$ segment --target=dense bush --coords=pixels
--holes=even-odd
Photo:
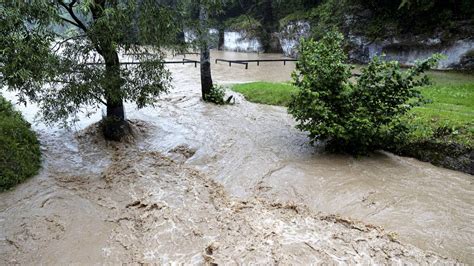
[[[299,91],[293,98],[288,110],[297,120],[299,129],[309,132],[311,141],[327,141],[327,147],[334,150],[343,151],[358,154],[385,147],[394,143],[408,131],[407,127],[400,122],[400,118],[415,105],[420,104],[422,100],[421,94],[416,88],[429,82],[426,76],[419,77],[437,62],[438,56],[419,63],[406,71],[402,70],[397,62],[386,62],[376,58],[366,67],[362,70],[362,74],[355,82],[351,82],[351,66],[346,63],[346,56],[342,49],[343,38],[341,33],[329,32],[321,41],[307,40],[301,42],[299,54],[300,55],[296,70],[293,74],[294,83],[298,87]]]
[[[231,95],[227,100],[223,97],[225,97],[225,90],[222,86],[216,85],[214,86],[213,86],[210,92],[207,96],[205,101],[208,102],[210,102],[219,105],[229,104],[231,101],[233,97]]]
[[[319,38],[329,29],[335,27],[347,34],[349,30],[352,35],[361,35],[374,40],[381,40],[397,35],[408,34],[437,35],[444,31],[446,35],[441,39],[450,38],[459,35],[469,37],[471,28],[469,26],[474,18],[474,1],[470,0],[451,1],[441,0],[323,0],[312,6],[307,19],[311,22],[312,33],[314,37]]]
[[[8,189],[28,178],[36,174],[41,165],[40,158],[40,152],[39,143],[35,134],[31,129],[29,124],[21,116],[19,112],[15,111],[10,103],[0,96],[0,191]]]

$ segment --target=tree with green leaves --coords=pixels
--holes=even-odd
[[[185,14],[183,17],[186,21],[186,26],[191,32],[196,33],[196,37],[197,37],[191,45],[200,50],[200,65],[202,100],[215,103],[221,103],[223,95],[215,86],[212,79],[210,45],[211,41],[210,30],[213,23],[210,16],[218,16],[221,10],[224,0],[182,0],[184,5]]]
[[[130,132],[130,127],[126,119],[124,107],[124,101],[136,103],[139,108],[153,104],[161,93],[167,92],[170,87],[171,74],[163,66],[164,52],[160,49],[173,46],[176,40],[177,30],[174,12],[164,1],[152,0],[131,1],[111,0],[62,0],[32,1],[3,1],[0,7],[1,26],[0,85],[17,92],[20,100],[25,103],[29,100],[38,103],[41,108],[43,119],[48,123],[61,121],[67,124],[74,120],[78,113],[94,108],[106,107],[106,112],[102,122],[104,136],[110,140],[119,141]],[[123,65],[123,60],[139,62],[137,64]]]
[[[298,122],[297,128],[309,132],[309,136],[312,142],[325,141],[330,149],[358,154],[385,147],[394,143],[407,132],[408,128],[400,122],[401,117],[409,111],[413,106],[423,103],[419,87],[428,83],[428,79],[424,72],[435,66],[440,56],[438,55],[424,61],[419,62],[413,67],[403,71],[397,61],[388,62],[375,58],[362,70],[362,74],[355,82],[351,82],[351,67],[347,62],[347,56],[342,49],[343,41],[342,33],[329,32],[320,41],[308,40],[303,40],[300,46],[298,63],[293,76],[294,82],[299,91],[293,98],[288,109]]]

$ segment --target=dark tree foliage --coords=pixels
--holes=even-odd
[[[0,58],[1,85],[18,92],[20,100],[24,102],[28,99],[39,104],[46,122],[69,122],[80,112],[105,105],[107,110],[103,122],[104,135],[107,139],[120,140],[129,132],[129,126],[125,119],[124,101],[135,102],[140,108],[154,103],[158,96],[170,88],[170,73],[164,68],[162,47],[172,47],[176,40],[177,32],[174,10],[160,1],[149,0],[133,1],[101,0],[69,0],[27,1],[4,1],[0,7],[0,14],[2,22],[0,26],[2,52]],[[136,65],[125,67],[120,63],[124,60],[129,61],[134,60],[142,63]],[[66,29],[57,32],[58,26]]]
[[[384,0],[357,0],[351,1],[353,5],[359,5],[374,12],[374,17],[378,18],[382,18],[386,21],[392,21],[396,23],[403,32],[410,32],[417,31],[417,33],[436,28],[449,27],[449,24],[454,21],[474,19],[474,1],[470,0],[400,0],[396,1]]]
[[[31,129],[30,124],[24,120],[19,112],[14,109],[12,104],[0,96],[0,192],[4,190],[8,189],[21,182],[37,173],[41,166],[41,155],[39,142],[36,135]]]

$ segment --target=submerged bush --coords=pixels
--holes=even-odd
[[[402,71],[398,62],[385,62],[376,57],[362,70],[362,74],[355,82],[351,82],[351,66],[346,63],[346,55],[342,49],[343,36],[339,33],[331,32],[319,41],[303,40],[300,46],[300,55],[296,70],[293,74],[294,83],[300,91],[293,97],[288,109],[298,122],[297,127],[301,130],[309,132],[311,142],[320,141],[326,141],[328,149],[356,154],[366,153],[373,150],[386,147],[403,137],[409,128],[400,122],[400,117],[414,106],[422,103],[422,95],[416,88],[428,83],[427,77],[421,74],[435,65],[439,55],[419,63],[406,71]]]
[[[36,134],[30,129],[30,124],[23,119],[20,113],[14,110],[12,104],[0,96],[0,191],[8,189],[37,173],[41,165],[40,158],[40,152],[39,143]]]
[[[210,92],[206,97],[206,102],[210,102],[219,105],[230,104],[233,98],[233,96],[231,96],[227,99],[225,99],[225,90],[222,86],[214,85],[216,86],[212,87]]]

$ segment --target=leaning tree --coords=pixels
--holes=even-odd
[[[78,113],[106,106],[102,121],[103,132],[106,139],[119,141],[130,132],[130,127],[125,117],[124,102],[134,102],[140,108],[154,103],[159,95],[170,88],[171,75],[163,66],[164,53],[162,49],[172,47],[178,32],[177,16],[173,15],[173,11],[165,1],[155,0],[48,0],[41,1],[23,0],[21,1],[2,1],[0,8],[1,23],[0,56],[0,85],[18,93],[20,101],[25,102],[30,101],[38,103],[41,108],[43,119],[48,123],[61,121],[67,124],[76,119]],[[124,61],[133,62],[135,64],[124,64]]]

